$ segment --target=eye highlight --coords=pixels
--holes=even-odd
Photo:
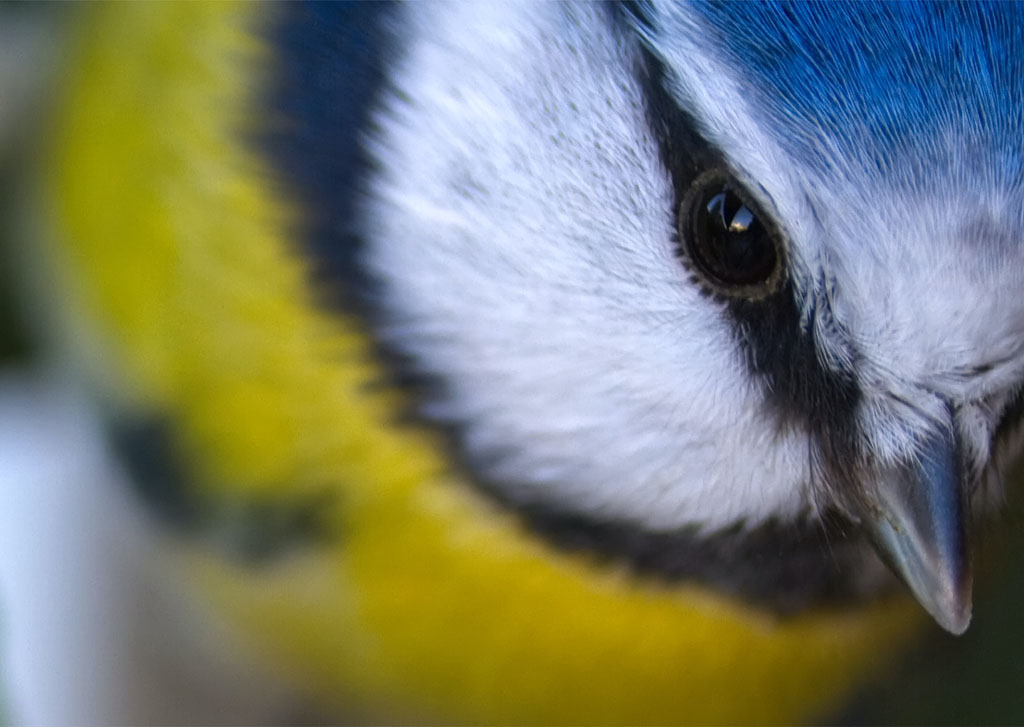
[[[784,255],[780,237],[729,176],[717,169],[700,175],[691,186],[680,205],[678,222],[680,239],[684,254],[698,273],[714,290],[730,296],[757,299],[774,293],[781,283]]]

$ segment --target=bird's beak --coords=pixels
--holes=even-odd
[[[862,522],[880,555],[905,582],[923,606],[943,628],[955,634],[962,634],[969,625],[972,606],[972,578],[967,531],[968,521],[964,480],[961,473],[961,456],[954,438],[947,433],[935,433],[924,442],[919,460],[898,468],[880,477],[875,490],[860,507]]]

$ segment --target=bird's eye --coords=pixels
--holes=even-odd
[[[713,170],[697,178],[684,198],[679,211],[679,234],[686,255],[703,278],[717,290],[728,295],[760,299],[776,290],[781,279],[782,251],[778,234],[766,225],[754,206],[738,191],[737,185],[721,172]]]

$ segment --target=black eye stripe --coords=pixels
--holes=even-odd
[[[768,416],[773,416],[781,429],[805,432],[823,465],[823,474],[829,480],[839,461],[858,462],[859,437],[855,418],[862,396],[853,373],[836,371],[824,365],[817,340],[818,330],[829,332],[829,299],[820,280],[805,280],[801,286],[804,298],[798,300],[793,278],[793,257],[783,244],[780,248],[787,259],[779,267],[780,277],[758,297],[728,296],[707,284],[703,288],[722,301],[751,376],[761,381]],[[639,36],[638,29],[657,34],[643,3],[628,3],[623,6],[614,5],[612,23],[623,32],[633,34],[641,52],[636,76],[645,97],[649,127],[658,144],[662,164],[671,177],[677,211],[697,178],[711,170],[730,170],[723,152],[708,141],[701,121],[669,92],[667,82],[672,72]],[[782,230],[786,220],[779,220],[754,204],[753,195],[746,194],[746,203],[758,212],[761,221]],[[759,187],[756,199],[771,204],[770,194]],[[700,283],[703,276],[694,276]]]

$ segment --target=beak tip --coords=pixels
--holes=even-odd
[[[965,633],[969,626],[971,621],[971,610],[967,609],[965,612],[957,616],[957,620],[951,620],[947,622],[939,622],[942,627],[955,636],[959,636]]]
[[[932,601],[935,609],[928,609],[939,625],[954,635],[961,635],[966,631],[970,624],[972,616],[972,601],[973,581],[969,567],[966,562],[962,562],[957,578],[948,580],[935,589],[935,595]]]
[[[948,591],[937,598],[931,604],[925,603],[926,608],[938,624],[953,635],[961,635],[966,631],[970,624],[972,616],[972,600],[970,583],[965,586]]]
[[[940,548],[938,552],[924,546],[919,538],[907,537],[906,531],[898,531],[885,522],[872,530],[876,546],[895,573],[899,575],[922,606],[942,628],[955,635],[959,635],[965,632],[971,622],[973,581],[970,564],[963,541],[959,540],[959,547]]]
[[[862,521],[879,554],[910,589],[921,604],[941,627],[956,635],[964,633],[970,624],[972,612],[972,574],[967,522],[968,501],[961,473],[960,454],[955,440],[939,432],[922,440],[922,457],[880,479],[862,515]]]

